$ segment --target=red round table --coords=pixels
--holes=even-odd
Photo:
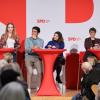
[[[91,52],[96,55],[99,60],[100,60],[100,50],[88,50]]]
[[[0,48],[0,59],[4,58],[3,57],[3,54],[8,52],[11,53],[12,53],[16,50],[12,48]]]
[[[62,52],[66,50],[62,49],[34,49],[33,52],[37,52],[35,53],[39,54],[43,61],[44,65],[44,74],[42,82],[40,88],[37,93],[38,96],[60,96],[61,95],[59,91],[56,86],[55,81],[54,83],[53,72],[53,68],[54,62],[58,55],[62,53]]]

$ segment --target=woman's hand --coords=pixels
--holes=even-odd
[[[53,47],[50,45],[48,45],[48,49],[51,49]]]
[[[52,46],[53,49],[56,49],[56,46]]]

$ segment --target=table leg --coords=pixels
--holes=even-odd
[[[44,64],[44,74],[43,78],[42,83],[38,92],[37,93],[38,97],[40,95],[41,96],[45,96],[43,95],[50,96],[60,96],[61,95],[59,91],[56,86],[55,82],[54,81],[53,72],[53,68],[54,62],[57,56],[57,54],[43,54],[42,56]]]

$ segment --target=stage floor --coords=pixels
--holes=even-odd
[[[71,90],[67,90],[66,95],[64,96],[35,96],[33,95],[31,96],[32,100],[71,100],[72,97],[76,94],[80,92],[81,91]]]

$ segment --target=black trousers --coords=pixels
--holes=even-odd
[[[62,64],[63,66],[65,64],[65,60],[63,56],[58,56],[54,64],[53,72],[54,71],[56,70],[57,76],[58,77],[60,77],[60,73],[62,68]]]

